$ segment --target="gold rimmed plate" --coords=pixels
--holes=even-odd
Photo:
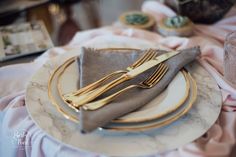
[[[159,118],[164,116],[178,109],[184,102],[187,98],[189,93],[189,81],[183,73],[184,72],[179,72],[177,75],[169,85],[165,91],[149,103],[139,110],[131,113],[125,116],[113,121],[113,123],[136,123],[143,122]],[[72,58],[72,60],[70,59],[65,62],[54,71],[56,72],[52,74],[51,78],[56,81],[56,86],[53,86],[53,88],[57,88],[61,100],[63,100],[63,94],[68,92],[75,91],[77,88],[77,84],[74,83],[79,81],[79,76],[74,74],[77,73],[78,66]],[[79,110],[68,103],[64,102],[63,104],[68,106],[73,109],[76,114],[79,113]],[[74,113],[70,113],[70,115],[75,115]],[[175,89],[179,89],[177,93]]]
[[[152,119],[138,123],[134,122],[134,123],[130,122],[132,123],[115,122],[111,122],[108,126],[104,127],[104,129],[120,131],[141,131],[148,130],[154,128],[158,128],[167,125],[176,120],[185,114],[190,110],[192,105],[196,99],[197,93],[197,86],[194,80],[191,76],[192,75],[188,74],[184,71],[180,72],[182,73],[189,84],[189,94],[187,98],[180,107],[173,111],[165,115],[160,118]],[[55,90],[55,86],[57,85],[57,78],[59,77],[51,77],[51,85],[49,82],[49,87],[48,89],[51,94],[50,98],[53,103],[57,108],[57,109],[64,117],[77,123],[79,123],[79,112],[74,112],[74,110],[68,106],[64,104],[62,100],[58,95],[59,94],[58,90]],[[59,71],[57,71],[53,74],[56,76],[61,73],[56,73]],[[55,91],[57,92],[52,92]]]

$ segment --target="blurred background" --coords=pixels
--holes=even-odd
[[[144,0],[54,0],[50,1],[46,0],[0,0],[0,26],[20,23],[30,21],[42,20],[46,26],[47,29],[55,46],[64,45],[69,42],[75,33],[79,31],[95,28],[111,24],[116,21],[119,15],[123,12],[130,10],[139,10]]]
[[[44,23],[54,46],[61,46],[67,44],[72,39],[76,32],[104,26],[113,24],[113,23],[117,22],[119,16],[126,11],[141,10],[142,5],[145,0],[0,0],[0,27],[4,26],[36,21],[40,20]],[[195,23],[207,23],[205,24],[213,23],[222,18],[225,13],[229,10],[236,1],[236,0],[165,0],[156,0],[159,1],[164,2],[178,13],[182,15],[187,16]],[[17,59],[12,62],[14,63],[23,62]],[[25,60],[24,62],[31,61],[33,57]],[[5,65],[10,63],[0,63],[0,66]]]
[[[78,31],[90,29],[112,24],[118,19],[119,15],[126,11],[137,10],[141,10],[141,5],[146,0],[0,0],[0,26],[31,21],[42,20],[46,26],[54,45],[56,46],[60,45],[64,45],[70,41],[74,34]],[[212,23],[222,17],[236,1],[236,0],[166,0],[156,0],[166,3],[179,13],[186,16],[187,15],[191,20],[195,22]]]

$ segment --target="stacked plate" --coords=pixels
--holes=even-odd
[[[64,67],[64,63],[70,58],[79,55],[78,49],[74,49],[67,53],[50,60],[43,65],[34,75],[28,85],[26,93],[26,104],[28,112],[35,123],[48,135],[59,142],[77,148],[78,153],[82,150],[110,156],[145,156],[156,153],[179,147],[196,139],[206,132],[214,123],[219,115],[222,103],[220,91],[216,83],[206,70],[204,70],[196,61],[185,67],[187,70],[180,71],[162,94],[141,109],[113,121],[102,129],[93,132],[85,135],[80,133],[78,123],[79,111],[69,106],[61,99],[61,95],[76,90],[78,78],[77,66],[73,58],[67,62],[71,63]],[[90,42],[91,45],[98,48],[120,47],[149,48],[157,48],[154,44],[137,39],[121,37],[117,37],[111,40],[102,38]]]
[[[146,130],[163,126],[169,124],[182,116],[189,110],[196,99],[197,93],[197,86],[195,81],[190,74],[184,70],[180,71],[169,85],[165,91],[149,103],[140,109],[113,121],[109,125],[102,127],[105,129],[109,129],[123,131],[135,131]],[[50,101],[54,104],[57,109],[64,117],[77,123],[79,123],[79,110],[75,108],[68,103],[63,101],[63,94],[77,90],[77,85],[79,78],[77,70],[78,69],[77,64],[74,57],[69,59],[58,67],[55,70],[50,77],[50,80],[48,86],[48,90]]]

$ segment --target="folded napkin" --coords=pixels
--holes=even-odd
[[[164,62],[169,68],[167,73],[165,75],[157,85],[150,89],[146,89],[134,88],[121,95],[108,105],[94,111],[86,111],[81,108],[80,117],[80,126],[81,132],[85,133],[90,132],[98,128],[106,125],[113,120],[126,114],[138,109],[143,106],[149,102],[162,92],[175,76],[182,67],[195,59],[200,53],[200,48],[198,47],[182,50],[181,53],[175,56]],[[87,48],[82,48],[82,53],[78,59],[78,63],[80,71],[80,87],[83,87],[93,82],[114,71],[124,69],[130,65],[146,52],[143,50],[106,49],[98,50]],[[135,78],[135,79],[129,81],[106,93],[110,94],[124,87],[132,84],[136,84],[148,77],[157,67],[153,67],[153,68]],[[162,51],[158,50],[159,54],[164,53],[167,51]]]

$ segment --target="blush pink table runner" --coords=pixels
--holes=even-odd
[[[136,38],[156,44],[160,43],[170,48],[181,49],[191,47],[197,45],[201,45],[202,54],[199,61],[216,80],[222,92],[223,102],[223,106],[222,111],[216,123],[201,137],[191,143],[174,150],[158,154],[152,156],[169,157],[236,157],[236,89],[231,86],[223,77],[223,44],[225,37],[229,32],[236,31],[236,10],[234,7],[222,20],[212,25],[195,25],[195,36],[190,38],[172,37],[163,37],[158,34],[141,30],[120,28],[114,26],[91,30],[77,33],[71,42],[64,47],[52,48],[31,63],[12,65],[0,68],[0,156],[9,157],[60,157],[68,156],[73,157],[95,157],[102,156],[92,153],[84,152],[78,149],[74,149],[66,146],[49,137],[35,125],[29,116],[26,109],[24,100],[25,96],[25,88],[32,75],[49,59],[60,54],[66,53],[68,50],[77,49],[84,45],[88,45],[92,41],[102,38],[108,38],[112,40],[122,36],[125,39]],[[154,1],[147,1],[142,5],[142,10],[153,15],[157,21],[161,20],[163,17],[175,15],[175,12],[158,2]]]

